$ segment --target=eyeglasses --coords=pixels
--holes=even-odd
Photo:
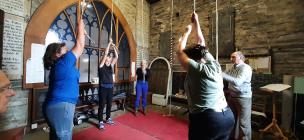
[[[0,88],[0,92],[2,92],[6,90],[11,90],[12,89],[12,85],[10,85],[7,87]]]

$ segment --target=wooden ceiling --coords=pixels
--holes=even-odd
[[[157,2],[161,0],[145,0],[149,3],[152,4]]]

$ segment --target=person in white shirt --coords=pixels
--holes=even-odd
[[[252,96],[251,83],[252,73],[252,69],[248,64],[244,63],[245,59],[245,56],[239,51],[232,53],[230,58],[234,66],[223,73],[223,79],[227,81],[229,83],[228,88],[229,95],[228,96],[228,103],[234,113],[234,114],[236,121],[233,133],[231,135],[234,139],[241,140],[251,140],[251,116]]]

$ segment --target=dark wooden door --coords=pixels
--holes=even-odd
[[[157,94],[166,95],[167,89],[169,87],[167,87],[169,72],[168,64],[164,60],[160,59],[154,61],[151,66],[150,68],[151,72],[151,75],[149,81],[149,92],[155,93]]]

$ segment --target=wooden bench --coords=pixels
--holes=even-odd
[[[81,110],[89,108],[91,109],[98,105],[99,101],[98,92],[98,88],[93,86],[86,89],[83,88],[80,93],[79,100],[79,101],[76,106],[76,110]],[[123,90],[117,90],[113,92],[115,93],[114,94],[112,99],[112,103],[116,103],[117,107],[116,109],[111,109],[111,111],[124,110],[125,110],[126,94],[127,92]]]

